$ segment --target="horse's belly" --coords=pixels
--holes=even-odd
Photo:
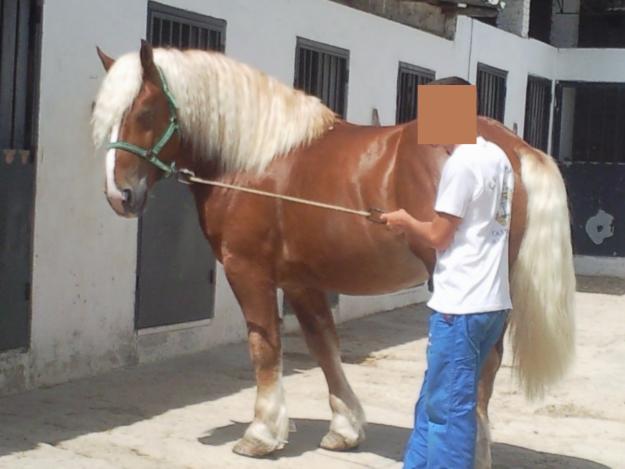
[[[344,250],[338,249],[331,255],[311,252],[294,262],[285,262],[280,270],[280,283],[296,283],[300,285],[352,295],[371,295],[389,293],[415,286],[427,281],[429,274],[424,262],[413,254],[406,246],[392,249],[382,249],[378,246],[373,247],[369,250]]]

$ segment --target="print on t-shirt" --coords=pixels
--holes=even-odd
[[[501,194],[498,208],[495,219],[501,225],[506,228],[509,228],[511,216],[511,200],[512,196],[511,192],[512,186],[512,169],[509,167],[505,167],[504,172]]]

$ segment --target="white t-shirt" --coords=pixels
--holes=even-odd
[[[509,291],[508,246],[511,206],[514,180],[511,165],[502,149],[478,136],[476,144],[459,145],[444,165],[434,210],[462,218],[449,248],[437,252],[437,261],[433,278],[434,292],[427,306],[438,312],[450,314],[466,314],[495,311],[512,308]]]

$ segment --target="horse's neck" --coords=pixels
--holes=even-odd
[[[212,179],[219,178],[220,172],[217,158],[209,158],[204,155],[198,155],[193,147],[189,142],[185,142],[181,146],[175,159],[176,166],[178,169],[182,169],[190,171],[197,177],[205,179]]]

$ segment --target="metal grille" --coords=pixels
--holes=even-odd
[[[151,1],[148,8],[148,35],[151,39],[151,43],[157,47],[175,47],[181,49],[188,49],[192,48],[225,52],[225,41],[226,21],[208,16],[190,12]]]
[[[321,99],[323,103],[344,119],[346,114],[349,51],[347,50],[301,38],[297,38],[294,86]]]
[[[39,18],[39,9],[37,0],[0,0],[0,117],[0,149],[9,149],[30,150],[32,144],[33,126],[35,122],[33,104],[35,102],[36,84],[37,41]]]
[[[36,139],[37,93],[38,88],[41,11],[40,0],[0,0],[0,230],[0,351],[28,347],[30,329],[32,228],[35,172],[33,154]]]
[[[400,62],[398,72],[396,107],[396,123],[402,123],[410,121],[417,117],[417,109],[418,85],[423,85],[435,80],[435,72],[431,70]]]
[[[556,87],[556,111],[554,115],[554,152],[560,158],[578,163],[588,163],[621,164],[625,163],[625,108],[625,84],[621,83],[559,82]]]
[[[507,72],[499,69],[482,64],[478,64],[477,75],[478,111],[479,115],[487,116],[503,122],[505,113],[506,87]]]
[[[550,115],[552,94],[551,93],[552,81],[539,77],[529,76],[527,84],[524,132],[524,139],[533,146],[542,150],[548,153],[548,146]]]

